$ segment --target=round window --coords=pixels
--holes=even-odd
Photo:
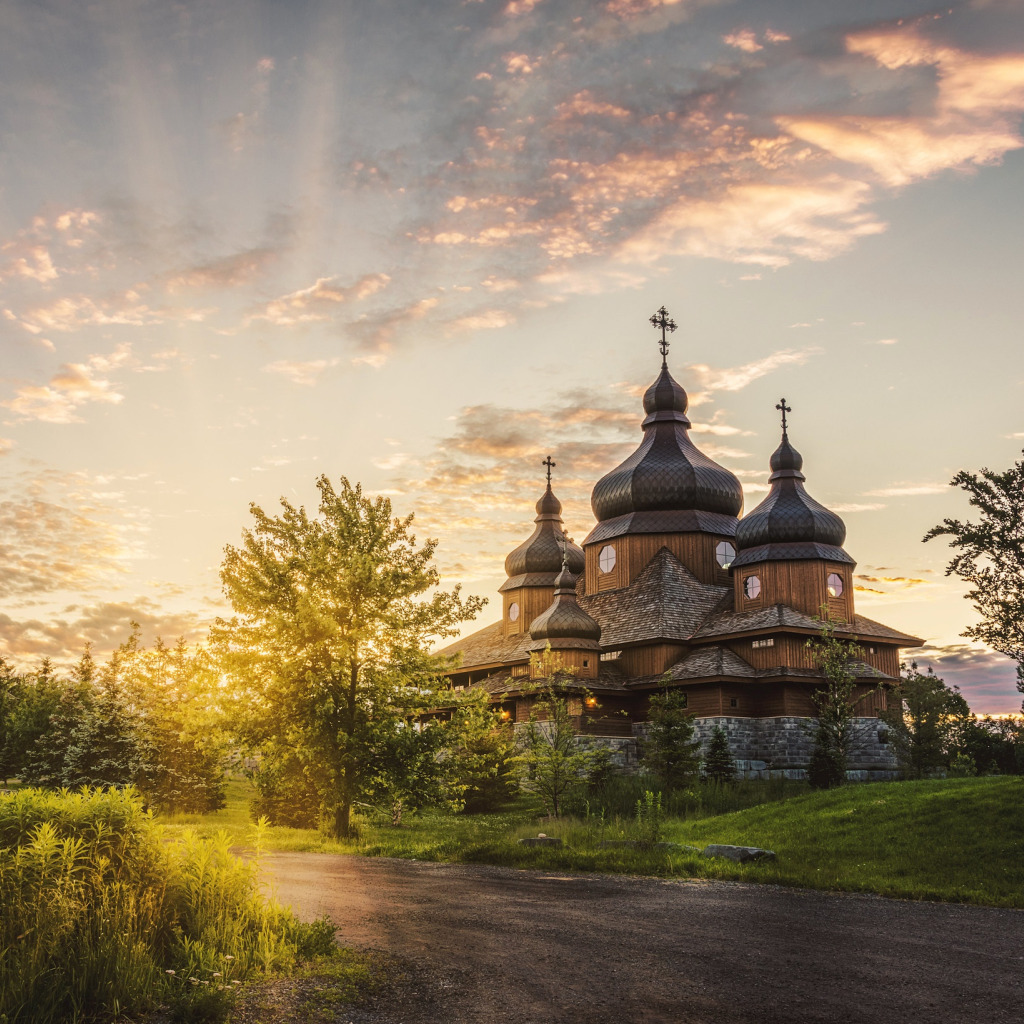
[[[510,604],[508,611],[508,617],[511,622],[518,621],[520,610],[518,603],[514,602]]]
[[[613,545],[607,545],[601,549],[599,556],[599,567],[602,573],[609,573],[614,569],[616,562],[616,551]]]
[[[844,588],[842,579],[837,573],[829,573],[827,579],[827,586],[829,597],[839,598],[843,593]]]
[[[736,552],[733,544],[727,541],[720,541],[716,547],[716,556],[718,563],[723,569],[727,569],[731,564],[735,556]]]
[[[745,578],[743,586],[744,594],[746,598],[751,599],[757,598],[761,591],[761,582],[758,576],[752,575]]]

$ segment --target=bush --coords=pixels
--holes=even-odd
[[[169,1003],[178,1020],[213,1019],[225,1009],[236,981],[291,965],[305,949],[323,950],[326,925],[303,926],[288,911],[260,896],[257,861],[244,862],[229,854],[227,835],[205,841],[190,833],[182,843],[167,845],[136,792],[84,789],[76,793],[23,790],[0,798],[0,1015],[0,1021],[45,1024],[101,1019],[149,1009],[160,1002]]]
[[[257,770],[252,773],[252,780],[258,794],[253,798],[251,810],[253,821],[265,817],[270,824],[298,828],[318,828],[321,816],[321,797],[316,787],[306,774],[298,758],[290,751],[264,758]]]

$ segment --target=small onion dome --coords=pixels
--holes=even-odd
[[[758,561],[807,558],[826,558],[852,564],[853,560],[841,549],[847,533],[842,519],[809,496],[804,487],[803,461],[784,431],[781,443],[770,459],[770,492],[759,505],[740,521],[736,533],[736,547],[739,553],[732,563],[734,567]]]
[[[558,641],[578,641],[570,646],[598,647],[602,628],[591,616],[578,605],[575,584],[576,577],[568,567],[564,567],[555,580],[556,589],[552,604],[531,623],[529,632],[532,639],[536,642],[531,648],[543,647],[549,640],[553,647],[566,646]]]
[[[514,549],[507,557],[505,563],[506,574],[511,578],[525,575],[550,574],[546,582],[549,586],[563,567],[563,521],[561,517],[562,505],[553,493],[549,484],[545,492],[537,503],[536,527],[531,537]],[[568,567],[577,575],[583,571],[585,562],[582,548],[570,543],[568,550]]]
[[[660,375],[645,394],[643,402],[646,415],[642,425],[644,437],[639,447],[626,461],[599,480],[592,493],[592,508],[599,523],[632,513],[687,511],[716,514],[735,519],[743,508],[743,494],[739,479],[699,451],[689,438],[690,421],[686,415],[688,400],[686,393],[663,365]],[[731,533],[727,523],[718,523],[715,528],[721,532]]]

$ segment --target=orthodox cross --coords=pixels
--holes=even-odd
[[[781,398],[780,404],[776,404],[776,409],[781,411],[782,415],[782,426],[784,436],[787,432],[787,413],[792,411],[792,408],[787,406],[785,398]]]
[[[547,481],[548,487],[550,487],[551,481],[551,469],[557,465],[552,459],[549,454],[541,464],[547,467]]]
[[[677,324],[670,318],[664,304],[656,313],[649,318],[650,322],[656,329],[660,327],[661,333],[661,339],[659,346],[663,359],[663,367],[667,367],[667,352],[669,347],[669,343],[667,337],[667,332],[671,333],[677,329]]]

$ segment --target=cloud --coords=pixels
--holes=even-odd
[[[46,305],[30,307],[19,315],[11,314],[18,323],[33,335],[46,331],[75,332],[87,327],[127,326],[134,327],[150,326],[170,321],[201,322],[210,311],[186,307],[163,307],[153,308],[143,300],[139,292],[131,289],[108,298],[95,298],[85,294],[67,295]]]
[[[761,359],[736,367],[721,369],[713,369],[705,364],[692,364],[690,368],[698,377],[699,385],[703,390],[711,392],[720,391],[733,392],[741,390],[754,381],[783,366],[792,365],[803,365],[813,356],[821,353],[821,349],[815,345],[802,349],[786,349],[775,352]]]
[[[183,291],[221,290],[234,288],[248,283],[265,272],[269,265],[280,256],[276,248],[260,247],[249,249],[195,265],[171,275],[167,282],[167,290],[172,294]]]
[[[34,618],[19,619],[0,612],[0,639],[5,655],[22,665],[28,665],[35,658],[50,657],[59,663],[75,662],[87,642],[92,644],[94,656],[103,659],[130,636],[132,621],[140,623],[142,644],[149,647],[159,637],[171,643],[181,636],[192,643],[205,636],[209,623],[208,619],[191,612],[177,613],[166,611],[149,598],[139,597],[131,602],[103,602],[87,605],[73,604],[64,609],[63,615],[48,619]]]
[[[119,404],[125,397],[108,378],[100,376],[132,361],[131,350],[129,344],[123,344],[108,355],[97,354],[90,357],[86,363],[64,363],[46,385],[25,385],[17,389],[15,396],[1,404],[12,410],[20,421],[33,420],[57,424],[83,422],[78,412],[81,406],[92,403]]]
[[[756,33],[749,29],[742,29],[722,37],[724,43],[729,46],[751,53],[759,51],[764,48],[761,44],[757,42]]]
[[[876,511],[883,509],[887,507],[884,503],[834,503],[829,506],[831,510],[838,513],[842,512],[849,513],[853,512]]]
[[[844,161],[865,167],[888,186],[899,186],[931,176],[942,170],[983,165],[998,161],[1006,152],[1023,146],[1018,121],[1024,105],[1024,54],[976,54],[927,38],[919,23],[852,33],[845,41],[849,52],[875,62],[904,87],[921,71],[929,76],[921,86],[930,90],[930,110],[887,115],[781,116],[776,121],[788,134],[810,143]]]
[[[946,493],[949,489],[948,484],[906,484],[892,487],[879,489],[865,492],[865,496],[874,497],[906,497],[932,495]]]
[[[298,361],[282,360],[271,363],[263,367],[264,371],[278,374],[299,385],[312,386],[316,384],[320,376],[328,369],[337,365],[341,360],[337,357],[332,358],[308,361]]]
[[[499,329],[517,322],[515,316],[507,310],[491,309],[457,318],[450,323],[450,329],[454,331],[475,331]]]
[[[929,667],[950,686],[958,686],[974,712],[978,714],[1002,714],[1021,713],[1021,697],[1015,686],[1016,678],[1015,663],[1003,655],[981,648],[960,644],[941,645],[929,643],[918,650],[907,653],[907,660],[916,662],[919,670],[923,672]]]
[[[363,300],[383,290],[392,279],[385,273],[371,273],[363,276],[352,285],[342,286],[336,284],[337,277],[319,277],[313,285],[298,290],[271,301],[262,306],[259,311],[251,315],[250,320],[263,320],[276,326],[291,326],[329,319],[340,304]]]
[[[109,583],[126,572],[130,549],[122,529],[100,517],[110,509],[87,511],[35,497],[0,500],[0,595],[9,600],[62,591],[84,590]]]
[[[385,363],[392,349],[395,336],[400,328],[424,318],[439,304],[440,300],[437,296],[429,296],[409,303],[386,313],[369,318],[364,317],[350,325],[350,330],[358,337],[360,353],[352,358],[352,363],[380,367]]]

